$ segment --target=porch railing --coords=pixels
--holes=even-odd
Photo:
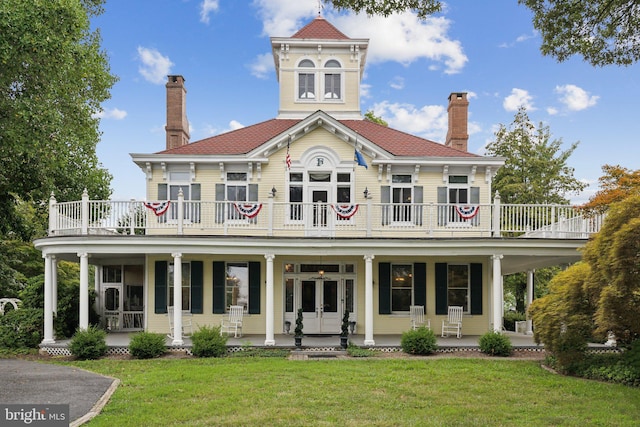
[[[110,234],[117,235],[180,235],[184,234],[270,236],[283,237],[364,237],[378,238],[393,237],[504,237],[555,238],[572,238],[585,239],[600,230],[603,216],[586,216],[576,207],[565,205],[517,205],[501,204],[498,196],[489,204],[463,205],[430,203],[416,204],[373,203],[370,198],[361,204],[293,203],[277,202],[273,196],[262,202],[202,201],[184,201],[181,194],[175,202],[151,204],[140,201],[110,201],[90,200],[85,192],[81,201],[58,203],[52,195],[50,202],[49,234],[53,236],[64,235]]]

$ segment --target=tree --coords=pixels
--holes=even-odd
[[[640,218],[637,213],[640,208],[640,195],[634,195],[611,205],[602,228],[593,240],[586,244],[582,258],[590,264],[592,270],[588,284],[590,293],[597,297],[598,304],[595,316],[597,327],[596,331],[602,338],[611,330],[622,344],[628,344],[640,337]]]
[[[603,213],[613,203],[621,201],[630,196],[640,194],[640,169],[633,171],[622,167],[618,165],[613,166],[605,164],[602,168],[604,175],[599,178],[599,183],[600,189],[581,208],[588,212]]]
[[[0,76],[0,212],[0,234],[28,240],[34,237],[26,225],[26,220],[16,208],[18,203],[29,203],[41,212],[37,217],[45,224],[45,211],[50,193],[54,191],[58,200],[79,199],[85,187],[92,198],[106,199],[110,194],[110,174],[99,164],[95,149],[100,137],[96,113],[100,111],[100,103],[109,98],[109,90],[117,79],[110,74],[106,54],[100,50],[100,32],[90,30],[90,18],[101,13],[103,0],[3,0],[0,5],[0,62],[2,69]]]
[[[397,12],[414,11],[420,19],[424,19],[428,16],[441,10],[441,6],[440,1],[436,0],[344,0],[324,0],[324,2],[332,4],[335,9],[342,10],[350,9],[357,13],[363,11],[370,15],[380,15],[386,17]]]
[[[545,55],[549,55],[561,62],[576,54],[581,55],[586,61],[595,66],[614,65],[629,65],[640,60],[640,5],[636,1],[622,0],[591,0],[579,1],[557,0],[518,0],[533,12],[533,25],[542,35],[541,51]]]
[[[387,127],[388,123],[381,117],[376,116],[372,110],[368,110],[365,114],[364,116],[365,120],[367,120],[381,125]]]
[[[498,191],[503,203],[528,204],[566,204],[570,201],[565,197],[571,193],[577,193],[585,188],[586,184],[581,182],[573,176],[574,169],[567,165],[567,160],[579,144],[574,142],[568,150],[561,151],[562,140],[556,140],[550,141],[551,136],[549,128],[541,123],[536,127],[529,119],[525,107],[520,107],[512,123],[509,128],[501,124],[495,135],[496,139],[487,146],[486,151],[488,155],[500,156],[505,158],[505,165],[498,172],[493,183],[493,189]]]
[[[562,140],[551,140],[550,128],[541,124],[537,127],[529,120],[525,107],[521,107],[516,114],[512,123],[509,127],[501,125],[495,135],[496,139],[487,146],[487,154],[504,157],[505,164],[496,175],[492,188],[500,194],[502,203],[513,204],[568,204],[567,193],[581,191],[586,186],[573,176],[573,169],[566,164],[568,159],[578,145],[576,142],[566,151],[561,151]],[[514,294],[517,312],[524,312],[524,300],[526,285],[526,276],[522,273],[505,277],[505,291]],[[541,269],[536,272],[536,287],[546,288],[546,283],[557,273],[558,269]]]

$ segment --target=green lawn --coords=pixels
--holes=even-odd
[[[565,426],[628,426],[640,424],[640,389],[554,375],[540,368],[539,362],[492,359],[455,359],[451,358],[417,359],[354,359],[295,361],[270,358],[205,359],[105,360],[68,363],[72,365],[118,378],[121,384],[99,416],[90,422],[89,426],[168,426],[173,425],[232,426],[322,426],[330,425],[353,426]]]

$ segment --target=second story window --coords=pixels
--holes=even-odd
[[[181,191],[185,202],[184,211],[184,219],[193,222],[200,222],[200,208],[199,204],[200,198],[200,184],[194,183],[190,183],[190,172],[174,171],[169,173],[169,183],[164,183],[158,184],[158,195],[157,199],[161,201],[166,200],[170,200],[171,204],[169,209],[166,214],[158,219],[162,221],[178,219],[178,199]]]
[[[392,177],[392,192],[393,214],[393,222],[406,222],[411,221],[411,217],[412,189],[411,185],[412,179],[411,175],[398,175],[394,174]]]
[[[315,65],[310,59],[305,59],[300,62],[298,66],[302,70],[298,71],[298,99],[305,100],[312,100],[316,98],[315,93]]]
[[[325,64],[325,68],[329,68],[330,70],[325,71],[324,78],[324,99],[342,99],[341,84],[341,80],[342,76],[340,72],[340,65],[338,61],[334,60],[330,60]]]
[[[303,220],[303,173],[290,173],[289,176],[289,218],[292,220]]]
[[[216,223],[224,223],[225,219],[230,220],[247,220],[246,216],[238,211],[238,209],[233,205],[237,202],[258,202],[258,184],[248,184],[248,174],[245,172],[226,172],[226,183],[219,183],[215,185],[215,194],[216,202],[215,213]],[[256,221],[255,217],[248,220]]]
[[[450,175],[448,178],[448,187],[438,187],[437,201],[438,203],[438,225],[463,225],[467,226],[472,225],[478,225],[480,220],[480,216],[479,212],[472,215],[467,214],[471,208],[479,209],[480,198],[479,187],[473,187],[469,185],[469,177],[466,175]]]

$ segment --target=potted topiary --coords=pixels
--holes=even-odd
[[[349,326],[349,311],[345,310],[343,315],[341,328],[340,341],[341,348],[346,349],[348,344]]]
[[[294,335],[295,345],[298,350],[301,346],[301,342],[303,335],[303,312],[302,308],[298,308],[297,315],[295,324]]]

